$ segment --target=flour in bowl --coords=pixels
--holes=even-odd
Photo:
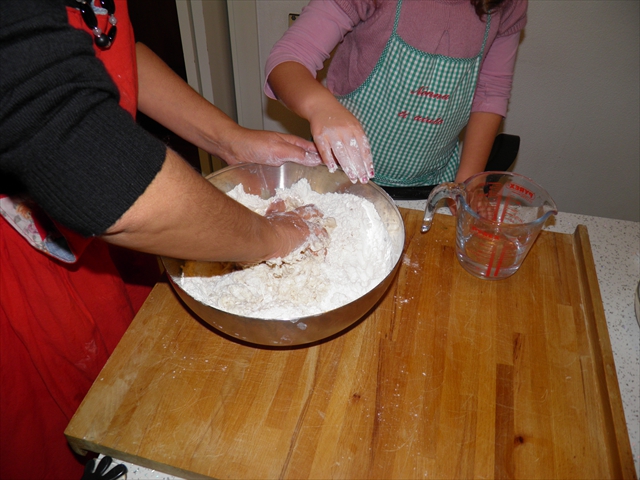
[[[226,312],[253,318],[288,320],[323,313],[345,305],[359,298],[376,286],[391,272],[395,261],[392,240],[374,205],[364,198],[348,193],[318,193],[312,190],[306,179],[302,179],[289,188],[277,190],[275,196],[268,200],[246,193],[240,184],[227,194],[259,214],[264,215],[271,202],[277,198],[284,200],[288,210],[312,203],[325,215],[320,221],[329,233],[328,245],[306,244],[283,259],[278,259],[243,268],[230,264],[198,262],[187,262],[180,278],[174,279],[183,290],[200,302]]]

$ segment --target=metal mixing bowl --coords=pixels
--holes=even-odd
[[[386,226],[392,239],[394,268],[374,289],[354,301],[339,308],[316,315],[287,320],[251,318],[225,312],[195,300],[178,285],[175,279],[180,277],[184,260],[162,257],[162,261],[174,289],[186,305],[201,319],[222,333],[245,342],[268,346],[292,346],[313,343],[335,335],[349,327],[365,315],[377,303],[391,283],[399,267],[405,236],[403,220],[393,201],[381,188],[374,184],[352,184],[341,170],[331,174],[325,166],[307,167],[292,163],[286,163],[280,167],[246,164],[231,166],[211,174],[206,178],[215,186],[225,193],[242,183],[246,192],[267,199],[274,195],[276,188],[288,188],[302,178],[306,178],[313,190],[319,193],[348,193],[363,197],[372,202]]]

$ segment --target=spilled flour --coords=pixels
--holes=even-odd
[[[326,244],[307,243],[283,259],[278,259],[243,268],[230,264],[198,262],[186,262],[181,277],[174,279],[183,290],[202,303],[230,313],[257,318],[287,320],[318,314],[340,307],[364,295],[384,279],[394,266],[392,239],[372,202],[353,194],[339,193],[320,194],[312,190],[307,180],[303,179],[287,189],[278,189],[275,196],[268,200],[246,193],[240,184],[227,194],[260,215],[264,215],[271,202],[277,198],[284,200],[288,210],[312,203],[325,215],[319,221],[330,234]]]

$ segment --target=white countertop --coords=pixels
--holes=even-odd
[[[555,222],[544,228],[550,231],[572,234],[580,223],[587,227],[593,254],[611,342],[636,471],[640,475],[640,325],[634,312],[634,292],[640,278],[640,223],[620,220],[565,213],[560,212],[555,218]],[[116,463],[125,463],[129,470],[127,480],[159,479],[168,480],[179,480],[179,478],[115,459]],[[396,204],[400,207],[423,210],[427,201],[400,201]],[[446,209],[440,209],[439,213],[446,213]]]

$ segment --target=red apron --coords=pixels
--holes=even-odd
[[[111,247],[98,239],[86,239],[59,227],[76,259],[75,263],[65,263],[36,249],[4,219],[0,218],[0,383],[2,387],[0,405],[0,479],[81,479],[83,466],[70,450],[63,433],[69,421],[157,279],[158,269],[155,257],[136,254]],[[137,100],[137,76],[134,38],[127,11],[126,0],[116,0],[117,36],[110,50],[96,52],[111,74],[120,91],[120,105],[135,116]],[[78,10],[68,8],[69,23],[75,27],[87,30]],[[104,30],[108,19],[105,15],[98,15],[99,26]]]

